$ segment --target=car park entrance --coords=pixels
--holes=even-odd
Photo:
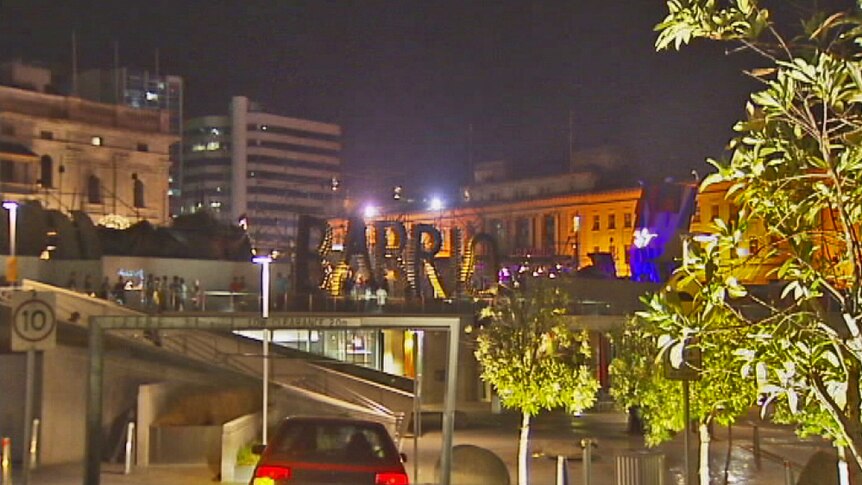
[[[350,329],[382,330],[389,329],[414,330],[443,330],[448,332],[448,356],[446,363],[442,437],[440,456],[440,485],[450,485],[450,479],[457,382],[459,333],[473,315],[436,315],[418,314],[379,315],[336,313],[296,313],[272,314],[267,319],[257,314],[222,314],[111,316],[94,316],[89,319],[89,352],[90,358],[88,376],[84,485],[98,485],[100,481],[101,462],[102,386],[104,371],[104,334],[113,330],[136,330],[155,333],[165,330],[234,331],[239,330],[327,330]]]

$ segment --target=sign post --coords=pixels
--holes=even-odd
[[[12,333],[10,341],[12,351],[26,352],[26,374],[24,428],[24,443],[29,444],[33,439],[33,412],[35,369],[35,354],[37,350],[48,350],[54,348],[56,344],[56,322],[54,310],[54,293],[21,292],[12,293]],[[29,485],[30,471],[33,464],[31,460],[35,458],[31,454],[28,446],[24,446],[22,484]]]

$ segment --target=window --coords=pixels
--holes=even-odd
[[[15,131],[13,126],[3,124],[5,125],[0,126],[0,134],[4,135],[8,135],[11,136],[15,134]]]
[[[615,216],[616,215],[612,214],[608,216],[608,229],[615,229]]]
[[[144,152],[148,152],[148,145],[144,143],[138,143],[137,146],[137,151]]]
[[[102,202],[101,187],[101,183],[99,178],[94,175],[90,175],[88,179],[88,202],[92,204],[98,204]]]
[[[581,219],[580,215],[577,214],[572,217],[572,232],[576,232],[580,231],[580,227]]]
[[[696,203],[694,209],[692,218],[692,222],[696,223],[700,223],[701,221],[701,210],[700,205]]]
[[[47,155],[43,155],[40,160],[40,183],[42,187],[47,188],[53,188],[53,161],[51,157]]]
[[[593,218],[592,230],[597,231],[595,230],[600,230],[600,216],[598,215],[594,215]]]
[[[100,136],[92,136],[91,139],[91,144],[94,146],[102,146],[103,144],[103,138]]]
[[[720,218],[719,207],[717,204],[715,204],[711,206],[711,220],[714,221]]]
[[[751,255],[755,255],[759,250],[759,241],[756,237],[751,237],[749,240],[749,252]]]
[[[52,140],[54,139],[53,132],[44,130],[40,132],[40,138],[43,139],[48,140]]]
[[[624,228],[631,228],[632,226],[632,214],[630,213],[625,213],[624,215],[624,219],[623,224],[624,222]]]
[[[7,160],[2,160],[0,163],[0,181],[7,182],[14,182],[14,162]]]
[[[624,260],[626,264],[630,264],[631,254],[631,246],[629,245],[625,245],[624,248]]]
[[[556,248],[556,220],[555,216],[551,215],[544,215],[544,248],[552,250],[555,252]]]
[[[145,193],[144,186],[143,182],[134,174],[133,197],[134,208],[144,208],[145,204],[144,193]]]

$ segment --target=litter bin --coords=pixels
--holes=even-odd
[[[665,485],[665,456],[661,453],[645,451],[635,451],[618,454],[615,458],[615,485]]]

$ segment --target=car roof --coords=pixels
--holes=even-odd
[[[332,424],[352,424],[364,426],[384,426],[380,423],[375,421],[345,417],[327,416],[290,416],[283,419],[282,423],[309,423]]]

